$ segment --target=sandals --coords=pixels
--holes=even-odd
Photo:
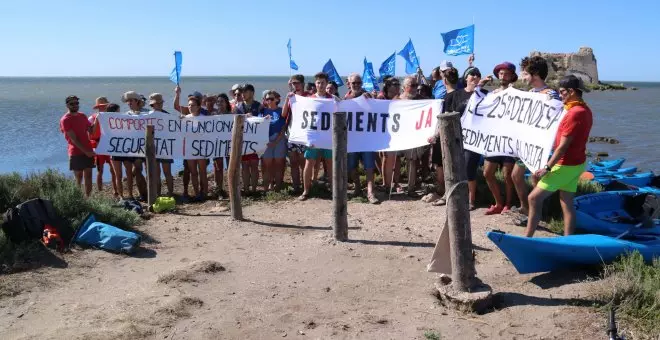
[[[309,199],[309,195],[307,194],[303,194],[301,195],[296,199],[299,201],[307,201],[305,200]]]
[[[489,208],[485,213],[485,215],[490,215],[501,214],[504,208],[504,206],[493,205],[489,207]]]
[[[369,202],[369,203],[373,204],[377,204],[381,202],[372,194],[370,196],[369,194],[367,198]]]

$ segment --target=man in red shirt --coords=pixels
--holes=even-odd
[[[559,126],[553,147],[554,153],[544,168],[536,171],[533,176],[540,181],[530,194],[528,199],[530,209],[526,232],[526,237],[532,237],[541,217],[543,202],[556,191],[560,192],[559,196],[564,218],[564,235],[574,234],[576,214],[573,202],[574,194],[577,189],[578,180],[585,168],[586,156],[586,146],[592,125],[592,112],[582,98],[582,93],[587,91],[581,79],[572,74],[561,79],[559,83],[559,94],[564,104],[565,114]]]
[[[94,159],[95,153],[93,150],[88,134],[90,131],[91,125],[88,120],[86,115],[78,111],[79,109],[79,98],[75,96],[68,96],[65,101],[68,111],[64,114],[60,120],[60,129],[63,133],[68,144],[69,166],[74,173],[77,184],[82,188],[82,182],[84,177],[84,183],[85,195],[89,197],[92,190],[92,169],[94,165]]]

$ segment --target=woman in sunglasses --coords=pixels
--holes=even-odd
[[[288,140],[285,135],[286,119],[282,117],[282,109],[279,105],[280,101],[278,92],[272,90],[268,90],[264,98],[266,105],[261,111],[258,116],[270,119],[269,132],[269,141],[267,148],[262,157],[263,175],[263,185],[265,190],[281,190],[283,179]]]

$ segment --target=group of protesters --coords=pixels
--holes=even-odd
[[[262,186],[264,190],[282,191],[287,157],[294,192],[300,193],[298,200],[307,200],[311,195],[314,181],[330,184],[332,180],[332,150],[314,148],[288,142],[287,134],[291,113],[290,98],[295,95],[340,100],[360,97],[394,100],[443,99],[443,112],[464,112],[473,93],[477,91],[486,94],[485,86],[497,78],[500,84],[493,92],[503,91],[517,82],[516,64],[504,62],[495,66],[492,75],[482,77],[481,71],[473,65],[474,57],[470,56],[467,68],[459,78],[459,71],[447,60],[432,70],[430,81],[421,75],[404,77],[403,81],[395,77],[384,77],[380,91],[365,92],[360,74],[352,73],[347,79],[349,89],[343,98],[339,97],[337,83],[329,79],[328,74],[320,72],[315,75],[313,83],[305,83],[305,76],[298,74],[291,76],[288,83],[290,92],[283,97],[275,90],[264,90],[259,101],[255,96],[255,87],[250,84],[235,84],[228,94],[205,94],[195,91],[188,95],[186,105],[181,105],[181,88],[177,86],[174,91],[173,110],[182,117],[208,116],[226,114],[243,114],[256,117],[269,117],[269,142],[263,155],[247,154],[241,158],[243,192],[249,194],[257,191],[261,167]],[[543,201],[555,191],[559,191],[565,218],[565,234],[571,234],[576,224],[572,201],[579,176],[583,172],[586,159],[586,144],[591,126],[591,112],[582,99],[582,93],[586,90],[580,78],[570,75],[560,81],[558,91],[545,84],[549,65],[541,56],[524,57],[520,63],[521,79],[533,91],[564,102],[566,113],[560,124],[553,148],[554,152],[544,167],[531,175],[534,188],[530,194],[525,176],[527,169],[519,159],[506,156],[486,157],[483,161],[483,175],[496,203],[484,212],[489,215],[517,210],[522,216],[520,224],[527,224],[527,235],[531,237],[539,221]],[[114,196],[132,200],[135,182],[140,200],[145,200],[147,183],[143,174],[144,158],[96,155],[94,149],[101,137],[97,116],[103,112],[120,112],[120,106],[102,97],[97,98],[94,108],[96,112],[88,117],[79,111],[79,97],[69,95],[66,99],[67,113],[60,119],[60,127],[68,143],[69,164],[79,185],[84,182],[84,192],[90,196],[92,189],[92,167],[97,167],[97,188],[102,191],[104,164],[109,165]],[[407,195],[417,197],[418,178],[426,179],[435,166],[436,191],[422,197],[422,201],[438,206],[446,204],[440,133],[436,128],[436,133],[428,138],[429,146],[395,152],[357,152],[348,154],[348,172],[357,196],[363,195],[358,169],[361,162],[366,178],[366,199],[373,204],[379,203],[376,193],[377,187],[388,193],[405,190],[400,186],[402,161],[406,162],[408,172]],[[210,197],[207,168],[212,162],[217,194],[224,197],[223,170],[226,160],[221,157],[213,159],[191,159],[183,161],[183,198],[190,201],[202,201]],[[133,91],[122,94],[122,102],[128,105],[127,115],[137,115],[155,112],[165,112],[163,94],[153,93],[146,97]],[[465,149],[464,154],[468,182],[470,211],[476,208],[477,175],[483,156]],[[173,196],[172,159],[157,159],[158,194],[161,195],[161,173],[165,180],[167,195]],[[495,176],[499,168],[502,172],[506,189],[503,195]],[[522,205],[516,209],[512,207],[515,194]],[[376,172],[381,173],[382,183],[375,183]],[[188,195],[191,181],[193,196]],[[122,180],[126,175],[126,191]]]

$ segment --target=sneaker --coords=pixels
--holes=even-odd
[[[504,208],[503,206],[491,205],[489,208],[485,213],[485,215],[489,215],[500,214]]]

